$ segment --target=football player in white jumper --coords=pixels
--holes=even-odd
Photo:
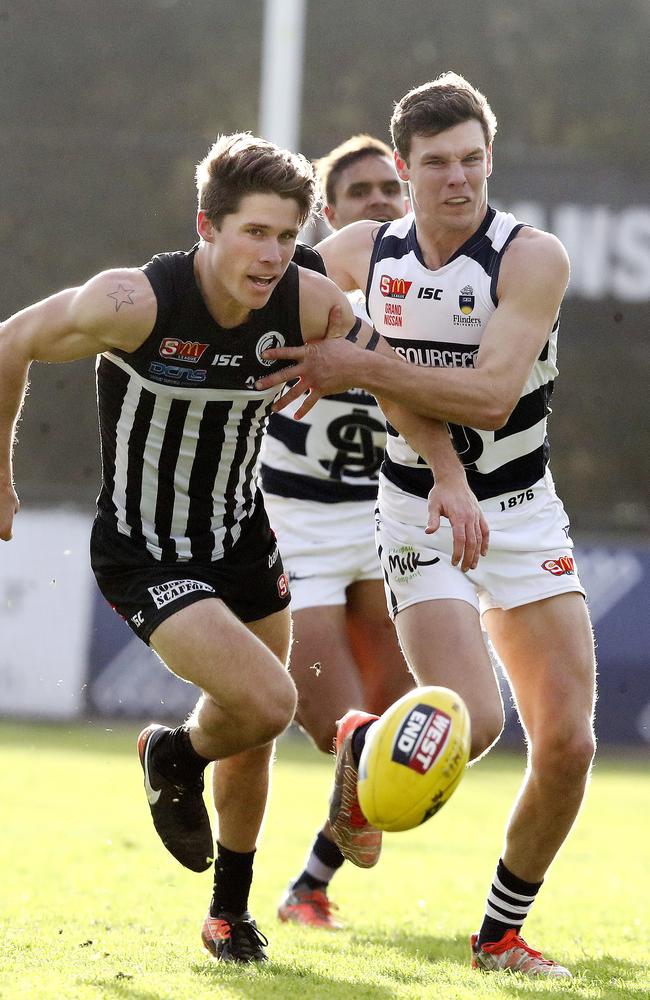
[[[479,932],[471,939],[472,965],[482,970],[514,969],[530,975],[569,976],[569,971],[528,946],[519,932],[547,871],[576,819],[585,792],[594,751],[595,657],[589,618],[572,551],[568,516],[555,492],[548,465],[546,422],[555,375],[559,309],[570,274],[565,247],[552,235],[527,226],[488,205],[487,193],[496,120],[484,96],[459,75],[449,73],[406,94],[394,109],[391,125],[398,176],[409,185],[413,213],[383,227],[363,221],[330,236],[319,247],[329,274],[344,289],[368,285],[367,307],[375,328],[395,350],[393,355],[365,350],[367,335],[270,353],[269,357],[298,360],[292,374],[301,378],[279,406],[309,390],[296,416],[308,411],[320,395],[360,385],[379,398],[390,425],[399,413],[403,431],[406,410],[447,421],[470,483],[491,529],[490,553],[467,573],[450,563],[447,524],[425,535],[430,474],[400,434],[390,432],[380,480],[377,537],[389,605],[406,658],[420,683],[446,685],[458,691],[469,707],[473,734],[472,758],[478,757],[497,740],[504,720],[499,690],[481,632],[481,619],[507,672],[528,744],[528,769],[508,823],[503,848]],[[381,833],[361,826],[350,787],[368,726],[352,713],[339,725],[337,775],[329,818],[342,852],[367,867],[379,857]]]

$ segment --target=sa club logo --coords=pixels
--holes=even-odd
[[[475,304],[475,299],[473,287],[470,285],[466,285],[461,290],[459,297],[459,307],[462,314],[469,315],[473,311]]]
[[[285,339],[283,335],[276,331],[270,331],[262,335],[258,341],[255,350],[256,356],[259,363],[264,366],[269,367],[274,364],[274,359],[267,359],[262,356],[264,351],[270,349],[283,347],[285,344]]]
[[[394,278],[388,275],[381,275],[379,286],[381,294],[385,297],[396,299],[405,299],[411,286],[412,282],[401,278]]]

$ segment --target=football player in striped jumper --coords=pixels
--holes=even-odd
[[[372,714],[380,713],[413,686],[384,599],[383,576],[374,541],[374,518],[379,472],[386,440],[385,419],[374,397],[363,390],[355,390],[322,399],[303,422],[292,419],[298,401],[281,413],[272,413],[261,451],[261,483],[271,524],[277,536],[291,587],[293,631],[290,671],[299,693],[296,719],[321,751],[331,753],[338,720],[352,705]],[[359,220],[394,221],[405,212],[404,190],[396,172],[390,147],[370,135],[355,135],[315,163],[324,196],[323,214],[334,231]],[[327,894],[328,884],[344,860],[326,823],[317,834],[300,874],[292,881],[278,908],[279,919],[332,930],[341,927]],[[359,290],[348,295],[356,314],[367,321],[364,294]]]
[[[293,720],[297,693],[286,669],[290,640],[289,585],[254,475],[261,441],[277,389],[257,390],[259,376],[285,366],[264,357],[266,347],[301,343],[329,334],[329,314],[341,312],[354,337],[359,327],[346,296],[325,276],[292,263],[298,232],[311,213],[318,189],[312,165],[304,158],[244,133],[220,137],[197,169],[199,243],[188,252],[161,253],[143,267],[111,269],[22,311],[0,326],[0,538],[8,541],[19,504],[12,480],[12,445],[31,361],[62,362],[97,355],[97,387],[102,455],[102,484],[91,542],[91,562],[102,593],[133,630],[175,674],[203,691],[191,718],[174,730],[152,722],[138,737],[138,751],[154,826],[168,851],[189,870],[205,871],[214,863],[214,894],[202,930],[203,945],[214,957],[233,962],[264,962],[266,942],[247,909],[254,855],[266,805],[273,741]],[[462,532],[477,516],[464,473],[441,422],[422,419],[436,474],[440,463]],[[216,858],[209,816],[203,800],[203,774],[213,761],[213,795],[219,825]]]
[[[568,970],[528,946],[519,932],[546,873],[577,817],[587,784],[594,750],[595,657],[589,617],[572,550],[568,518],[555,491],[548,464],[547,415],[555,376],[560,305],[569,279],[569,261],[561,242],[490,206],[487,196],[496,120],[484,96],[459,75],[449,73],[408,93],[395,107],[391,125],[398,175],[409,184],[413,213],[380,227],[363,221],[330,236],[319,247],[329,273],[343,289],[367,286],[367,307],[374,325],[394,349],[394,356],[362,351],[345,339],[298,350],[271,351],[269,357],[298,360],[299,381],[285,399],[311,389],[297,415],[307,411],[319,395],[359,385],[378,397],[389,421],[388,444],[380,478],[377,541],[385,576],[388,603],[408,663],[421,684],[442,684],[458,691],[470,708],[474,759],[491,747],[502,729],[503,711],[497,683],[481,634],[481,619],[506,670],[528,742],[528,768],[510,818],[481,928],[471,941],[473,967],[484,970],[515,969],[531,975],[568,976]],[[490,553],[466,574],[449,563],[449,530],[445,524],[423,537],[431,475],[415,451],[391,425],[398,415],[404,430],[406,410],[446,420],[491,532]],[[330,815],[335,839],[353,856],[354,839],[369,837],[341,805],[341,783],[351,770],[338,767]],[[338,758],[357,765],[367,728],[347,720]]]

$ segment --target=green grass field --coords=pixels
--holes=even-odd
[[[211,876],[185,872],[161,847],[151,825],[134,748],[137,726],[108,728],[98,722],[69,727],[1,725],[0,890],[0,997],[4,1000],[188,1000],[255,998],[350,1000],[408,998],[500,1000],[540,996],[622,1000],[640,1000],[650,995],[648,928],[650,845],[648,834],[650,780],[642,761],[602,759],[598,762],[584,810],[527,923],[525,932],[531,943],[570,966],[576,977],[567,985],[474,973],[468,968],[467,936],[478,924],[501,843],[503,826],[521,775],[521,757],[495,753],[467,774],[454,798],[433,821],[414,831],[387,836],[380,866],[367,873],[345,865],[332,889],[347,929],[335,934],[278,924],[274,906],[288,879],[300,869],[308,844],[323,816],[333,765],[298,738],[285,738],[279,747],[271,805],[257,862],[251,905],[260,926],[271,940],[271,961],[263,968],[227,968],[208,960],[200,946],[199,929],[211,892]]]

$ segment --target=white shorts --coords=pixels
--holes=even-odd
[[[379,579],[383,577],[376,550],[374,535],[374,501],[351,501],[329,504],[265,494],[264,502],[272,528],[276,534],[285,569],[289,577],[292,610],[329,605],[346,604],[346,588],[352,583],[363,580]]]
[[[398,490],[382,476],[380,484],[376,539],[383,569],[388,608],[392,618],[408,606],[428,600],[459,599],[471,604],[482,614],[492,608],[509,609],[566,592],[584,593],[572,554],[573,544],[569,534],[569,520],[555,491],[551,475],[548,470],[544,478],[525,491],[492,498],[480,503],[490,529],[489,554],[480,558],[477,568],[466,573],[451,565],[452,533],[448,519],[442,519],[440,528],[432,535],[425,535],[427,508],[426,501]]]

